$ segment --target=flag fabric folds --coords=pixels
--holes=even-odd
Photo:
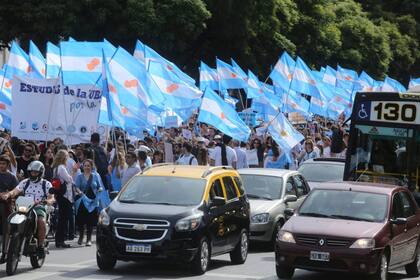
[[[310,96],[319,97],[319,92],[317,86],[316,78],[310,69],[300,57],[297,57],[295,67],[291,84],[290,88],[296,91],[296,92],[303,93]]]
[[[385,79],[383,84],[381,88],[381,91],[386,92],[405,92],[407,89],[399,82],[398,81],[387,76]]]
[[[102,51],[104,52],[105,56],[108,61],[112,57],[116,50],[114,46],[108,42],[70,42],[61,42],[60,44],[62,75],[63,84],[83,84],[94,85],[99,82],[102,71]]]
[[[219,86],[217,72],[215,69],[213,69],[203,62],[201,60],[200,65],[200,70],[199,68],[200,74],[200,90],[204,91],[207,87],[208,87],[213,90],[219,90]]]
[[[31,69],[30,74],[32,77],[37,78],[45,78],[46,76],[46,61],[42,54],[36,45],[30,39],[29,48],[29,60]]]
[[[411,79],[410,80],[409,85],[409,89],[414,87],[420,85],[420,78],[413,78]]]
[[[290,87],[290,83],[291,83],[296,62],[293,59],[287,52],[283,52],[282,56],[280,58],[276,64],[274,68],[270,74],[270,77],[276,87],[281,87],[284,91],[288,91]]]
[[[218,78],[219,82],[220,90],[229,89],[236,89],[247,88],[247,78],[242,77],[242,75],[235,70],[231,65],[218,59],[216,59],[217,69]]]
[[[55,45],[50,42],[47,43],[46,60],[46,78],[57,78],[59,75],[61,68],[60,49]]]
[[[247,141],[249,137],[251,132],[250,130],[239,116],[238,113],[219,96],[215,92],[208,88],[207,88],[203,96],[203,97],[198,118],[198,121],[206,123],[213,126],[225,134],[230,136],[235,139],[241,141]]]

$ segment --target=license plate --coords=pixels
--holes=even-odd
[[[143,244],[127,244],[126,247],[126,252],[135,253],[151,253],[151,245]]]
[[[326,252],[322,252],[312,251],[310,253],[310,260],[316,261],[329,262],[330,260],[330,253]]]

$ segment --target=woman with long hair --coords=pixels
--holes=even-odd
[[[73,190],[73,176],[77,170],[73,170],[73,174],[71,175],[68,173],[66,167],[69,156],[67,150],[59,150],[54,158],[52,167],[53,169],[53,177],[59,180],[61,184],[60,189],[56,191],[55,195],[59,210],[58,213],[58,220],[57,231],[55,237],[55,241],[56,247],[68,248],[71,247],[70,245],[65,243],[66,230],[69,229],[69,232],[74,232],[74,225],[70,224],[70,221],[75,219],[72,219],[72,215],[74,215],[73,210],[74,195]]]
[[[76,215],[76,222],[79,232],[79,237],[78,244],[82,246],[85,230],[86,227],[86,246],[92,246],[91,240],[93,228],[97,224],[99,204],[99,193],[103,191],[101,179],[98,173],[94,172],[94,163],[90,158],[83,161],[83,173],[78,175],[75,180],[76,188],[83,194],[75,201]]]
[[[125,157],[125,153],[123,149],[118,149],[111,163],[110,168],[111,183],[112,187],[112,191],[114,191],[119,192],[121,188],[121,180],[122,174],[126,166]]]
[[[53,178],[53,169],[52,164],[53,166],[54,155],[52,149],[48,148],[41,153],[39,160],[44,164],[45,170],[44,179],[45,179],[51,182]]]

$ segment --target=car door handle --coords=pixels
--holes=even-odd
[[[404,232],[407,232],[407,228],[406,229],[405,227]]]

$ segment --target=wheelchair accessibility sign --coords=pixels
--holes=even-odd
[[[355,113],[356,113],[356,118],[359,120],[370,120],[371,104],[370,102],[363,102],[358,104],[358,107]]]

